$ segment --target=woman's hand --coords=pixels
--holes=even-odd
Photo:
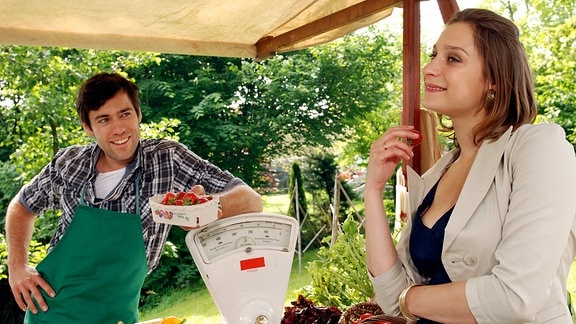
[[[371,145],[364,193],[365,211],[366,216],[365,223],[366,251],[367,269],[375,277],[387,271],[397,262],[398,256],[394,242],[391,236],[388,220],[384,206],[382,194],[386,183],[395,173],[398,162],[411,160],[414,155],[412,150],[414,146],[420,144],[421,136],[413,127],[407,125],[390,128]]]
[[[413,147],[419,144],[421,140],[421,134],[412,126],[404,125],[402,126],[394,127],[387,130],[382,136],[372,143],[370,150],[365,190],[374,190],[379,192],[383,192],[386,182],[394,175],[396,167],[402,160],[408,161],[414,156]]]

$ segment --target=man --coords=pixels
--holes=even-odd
[[[79,90],[76,107],[83,129],[96,142],[83,146],[72,146],[59,151],[49,164],[29,183],[23,187],[9,205],[6,217],[6,228],[8,247],[9,282],[16,301],[21,309],[26,310],[25,323],[137,323],[139,294],[145,275],[157,266],[170,226],[153,222],[148,200],[149,196],[171,192],[192,190],[198,193],[219,194],[222,217],[263,210],[260,196],[241,180],[202,159],[178,142],[161,139],[140,139],[141,114],[137,86],[118,74],[100,73],[87,80]],[[58,209],[62,211],[57,231],[51,241],[49,255],[35,268],[28,265],[27,255],[36,216],[49,209]]]

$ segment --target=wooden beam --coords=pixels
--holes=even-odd
[[[349,7],[287,32],[276,37],[268,36],[261,39],[256,43],[256,58],[261,59],[273,55],[277,49],[288,46],[332,30],[350,23],[367,17],[400,4],[403,0],[366,0]]]
[[[403,0],[403,105],[401,123],[404,125],[414,125],[419,131],[420,127],[420,35],[421,28],[420,23],[420,0]],[[421,153],[420,146],[414,147],[414,156],[408,163],[419,175],[421,170]]]
[[[444,23],[447,23],[454,14],[459,11],[459,7],[456,0],[437,0],[438,4]]]

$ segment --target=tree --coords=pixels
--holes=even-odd
[[[576,57],[576,3],[571,0],[492,0],[488,5],[516,22],[521,31],[521,39],[526,48],[529,60],[535,76],[535,87],[539,109],[539,119],[557,123],[563,127],[567,134],[567,138],[576,148],[576,127],[574,119],[576,112],[576,80],[572,76],[576,74],[576,61],[572,58]]]
[[[574,116],[576,115],[576,80],[572,76],[576,75],[576,31],[576,4],[571,0],[562,0],[554,1],[554,5],[550,6],[550,1],[535,0],[526,2],[529,6],[528,14],[525,25],[528,33],[523,39],[530,51],[530,58],[535,74],[537,96],[541,113],[545,119],[558,123],[565,129],[569,141],[576,147],[576,128]]]
[[[370,33],[353,35],[331,44],[276,56],[261,62],[241,59],[161,55],[160,64],[152,63],[131,70],[130,74],[136,78],[142,91],[144,118],[150,121],[161,117],[176,118],[181,121],[178,131],[182,142],[202,156],[243,178],[248,183],[257,185],[262,168],[270,159],[288,154],[298,154],[307,146],[330,147],[336,139],[349,139],[356,131],[356,125],[376,109],[386,116],[385,109],[393,108],[398,116],[399,110],[397,90],[400,86],[400,48],[394,37],[374,30]]]
[[[308,209],[306,195],[304,188],[304,184],[302,172],[300,166],[296,161],[292,165],[290,176],[290,183],[288,189],[288,197],[292,197],[291,198],[288,211],[288,215],[295,217],[296,215],[296,207],[300,208],[299,209],[299,214],[303,217],[307,215]],[[295,194],[297,194],[298,207],[295,203],[296,199]]]

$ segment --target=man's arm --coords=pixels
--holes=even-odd
[[[38,306],[46,312],[47,306],[40,292],[39,288],[45,290],[50,296],[54,296],[55,292],[50,286],[38,273],[35,268],[28,265],[28,248],[31,241],[35,219],[35,215],[29,211],[21,204],[16,196],[9,204],[6,215],[6,235],[8,250],[8,269],[9,273],[8,277],[11,288],[16,301],[20,308],[25,311],[28,306],[33,313],[37,313],[37,307],[32,300],[31,295],[38,301]]]
[[[261,196],[248,185],[239,185],[226,192],[219,194],[219,200],[221,205],[223,218],[244,213],[261,212],[263,211],[263,205]]]

